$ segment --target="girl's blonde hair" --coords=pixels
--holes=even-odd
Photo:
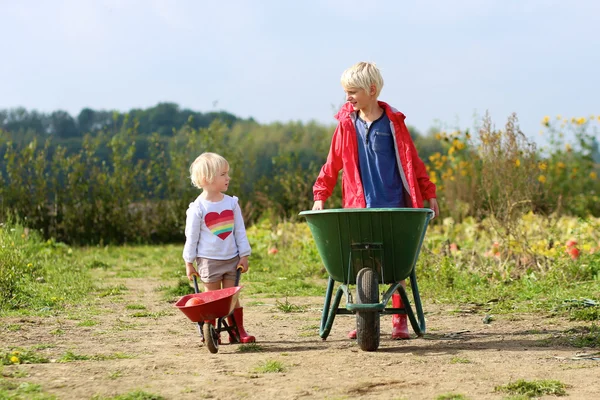
[[[212,183],[217,175],[224,169],[229,167],[227,160],[218,154],[209,152],[205,152],[196,158],[190,167],[191,181],[194,186],[201,189],[204,185]]]
[[[371,85],[374,85],[376,90],[375,96],[378,97],[383,87],[384,82],[381,74],[375,63],[367,62],[359,62],[344,71],[341,77],[341,84],[344,89],[361,88],[370,94]]]

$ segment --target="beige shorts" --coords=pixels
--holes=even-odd
[[[219,282],[223,280],[230,280],[235,281],[236,277],[236,271],[240,260],[239,255],[229,260],[218,260],[199,257],[196,259],[198,272],[202,282],[207,283]]]

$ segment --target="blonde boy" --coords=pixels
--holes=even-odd
[[[386,103],[378,100],[384,82],[381,74],[375,63],[359,62],[343,72],[340,80],[346,95],[346,102],[337,114],[338,125],[333,135],[328,156],[313,187],[314,201],[313,210],[320,210],[324,208],[324,203],[331,195],[336,185],[339,171],[343,169],[342,186],[342,200],[344,208],[393,208],[412,207],[423,208],[425,199],[438,217],[439,209],[436,197],[436,187],[430,180],[424,164],[419,157],[409,132],[404,122],[405,118],[403,114]],[[392,320],[393,324],[392,339],[409,339],[406,314],[394,314]],[[403,307],[400,295],[396,292],[392,298],[393,308]],[[349,332],[349,338],[356,338],[356,330]]]

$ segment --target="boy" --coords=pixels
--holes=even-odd
[[[440,214],[436,196],[436,187],[430,180],[423,161],[419,158],[415,147],[404,121],[405,116],[387,104],[378,100],[383,84],[383,79],[379,70],[373,63],[359,62],[345,71],[341,77],[341,83],[346,95],[347,102],[336,115],[338,125],[333,136],[328,156],[313,187],[314,201],[313,210],[322,210],[325,202],[331,195],[336,184],[339,171],[343,169],[342,188],[342,200],[344,208],[394,208],[411,207],[422,208],[424,198],[434,211],[436,217]],[[392,339],[409,339],[409,335],[406,314],[395,314],[392,318],[393,326]],[[392,304],[395,309],[403,307],[400,295],[396,292],[392,297]],[[356,329],[347,334],[350,339],[356,338]]]

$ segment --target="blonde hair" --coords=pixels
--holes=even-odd
[[[341,84],[344,89],[357,88],[362,88],[370,95],[371,87],[374,84],[376,92],[375,94],[378,98],[383,86],[384,82],[381,74],[375,63],[367,62],[359,62],[344,71],[341,77]]]
[[[205,152],[196,158],[190,167],[191,181],[194,186],[201,189],[204,185],[212,183],[217,175],[224,169],[229,167],[227,160],[218,154],[209,152]]]

